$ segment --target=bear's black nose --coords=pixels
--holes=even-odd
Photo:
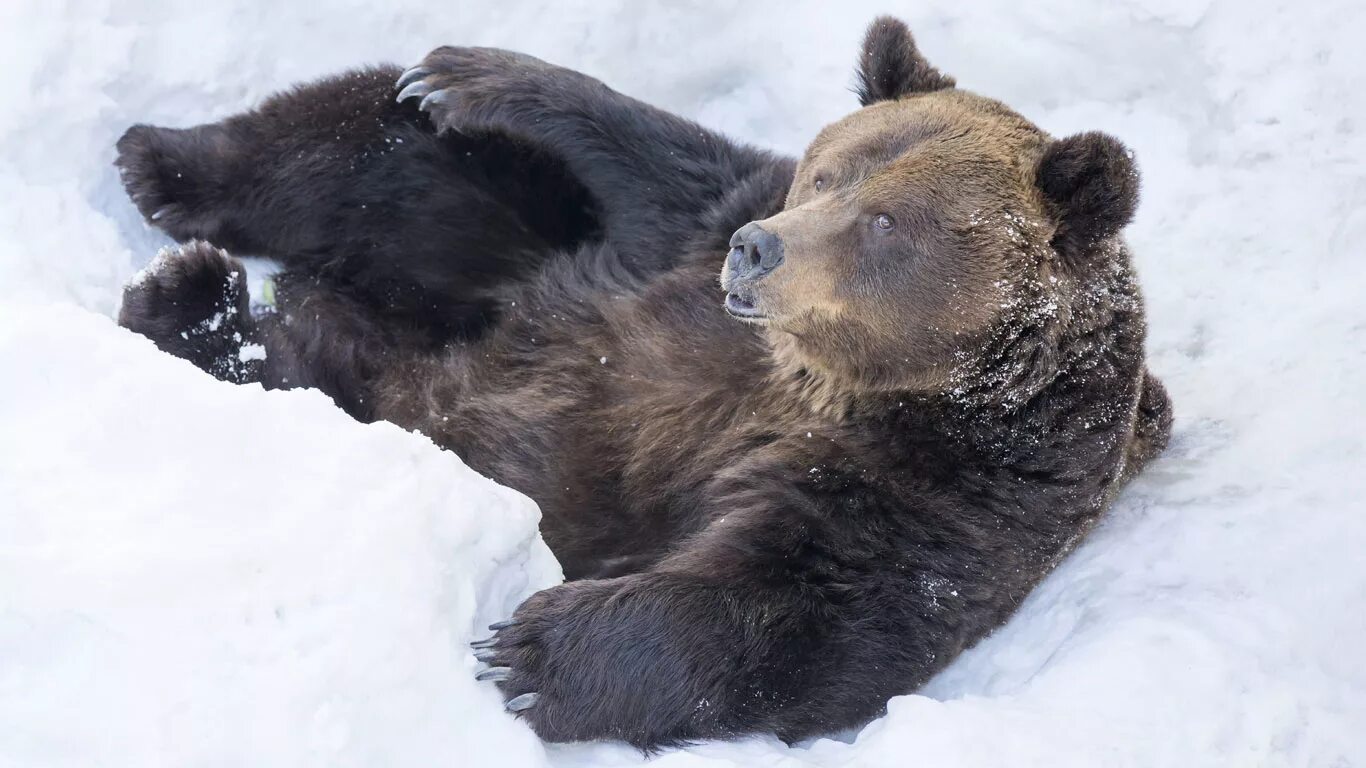
[[[765,230],[755,221],[745,225],[735,232],[730,241],[731,249],[728,256],[729,269],[732,279],[746,281],[756,280],[771,272],[781,264],[784,258],[782,241],[775,235]]]

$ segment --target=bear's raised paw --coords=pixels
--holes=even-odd
[[[249,297],[245,286],[246,272],[241,262],[206,242],[194,241],[182,245],[165,248],[125,286],[119,318],[119,325],[149,338],[162,350],[192,362],[223,380],[238,382],[249,380],[254,367],[260,364],[251,354],[243,354],[243,346],[251,343],[254,329],[249,312]]]

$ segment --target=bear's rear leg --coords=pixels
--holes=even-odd
[[[377,68],[344,73],[276,95],[254,110],[214,123],[185,129],[135,125],[118,142],[117,164],[126,190],[148,222],[180,241],[204,239],[231,252],[271,256],[293,272],[324,278],[382,314],[428,328],[437,343],[455,335],[476,335],[498,316],[498,296],[507,282],[533,275],[547,254],[572,247],[597,233],[597,218],[588,194],[559,161],[519,141],[495,134],[437,135],[415,104],[394,101],[397,68]]]
[[[357,71],[274,97],[259,109],[214,123],[187,128],[171,128],[135,124],[118,140],[116,165],[127,192],[146,220],[178,240],[203,239],[235,252],[270,254],[279,257],[329,251],[335,242],[337,224],[351,209],[360,210],[349,189],[363,160],[382,157],[390,129],[418,121],[391,103],[391,69]]]
[[[245,269],[241,263],[224,252],[202,241],[194,241],[180,246],[164,248],[146,268],[125,287],[118,324],[149,338],[163,351],[187,360],[219,379],[239,383],[258,380],[260,372],[262,348],[255,341],[255,327],[250,315]]]

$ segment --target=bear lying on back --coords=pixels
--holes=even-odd
[[[405,75],[389,68],[352,73],[273,98],[256,111],[188,131],[134,126],[118,144],[127,189],[149,219],[185,244],[126,290],[120,322],[225,380],[322,389],[354,416],[420,430],[482,472],[533,497],[543,509],[543,532],[571,581],[533,595],[475,651],[516,712],[547,740],[620,739],[642,747],[770,731],[790,740],[846,728],[879,714],[889,697],[912,691],[1000,623],[1089,528],[1123,484],[1166,444],[1171,414],[1163,387],[1144,370],[1144,310],[1121,231],[1135,210],[1139,182],[1130,156],[1115,139],[1094,132],[1055,140],[1001,103],[964,91],[920,57],[904,24],[881,18],[870,27],[859,69],[861,109],[820,132],[799,163],[746,147],[612,91],[590,77],[496,49],[440,48]],[[251,316],[240,264],[219,247],[268,254],[282,263],[274,312]]]

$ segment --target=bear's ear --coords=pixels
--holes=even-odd
[[[1139,176],[1130,151],[1116,139],[1101,132],[1088,132],[1055,141],[1047,147],[1037,166],[1037,183],[1060,226],[1055,241],[1080,246],[1106,239],[1118,233],[1133,217],[1139,197]]]
[[[874,20],[866,33],[857,73],[857,92],[862,107],[883,100],[893,100],[909,94],[928,92],[955,87],[954,79],[944,75],[928,63],[917,49],[910,31],[903,22],[887,15]]]

